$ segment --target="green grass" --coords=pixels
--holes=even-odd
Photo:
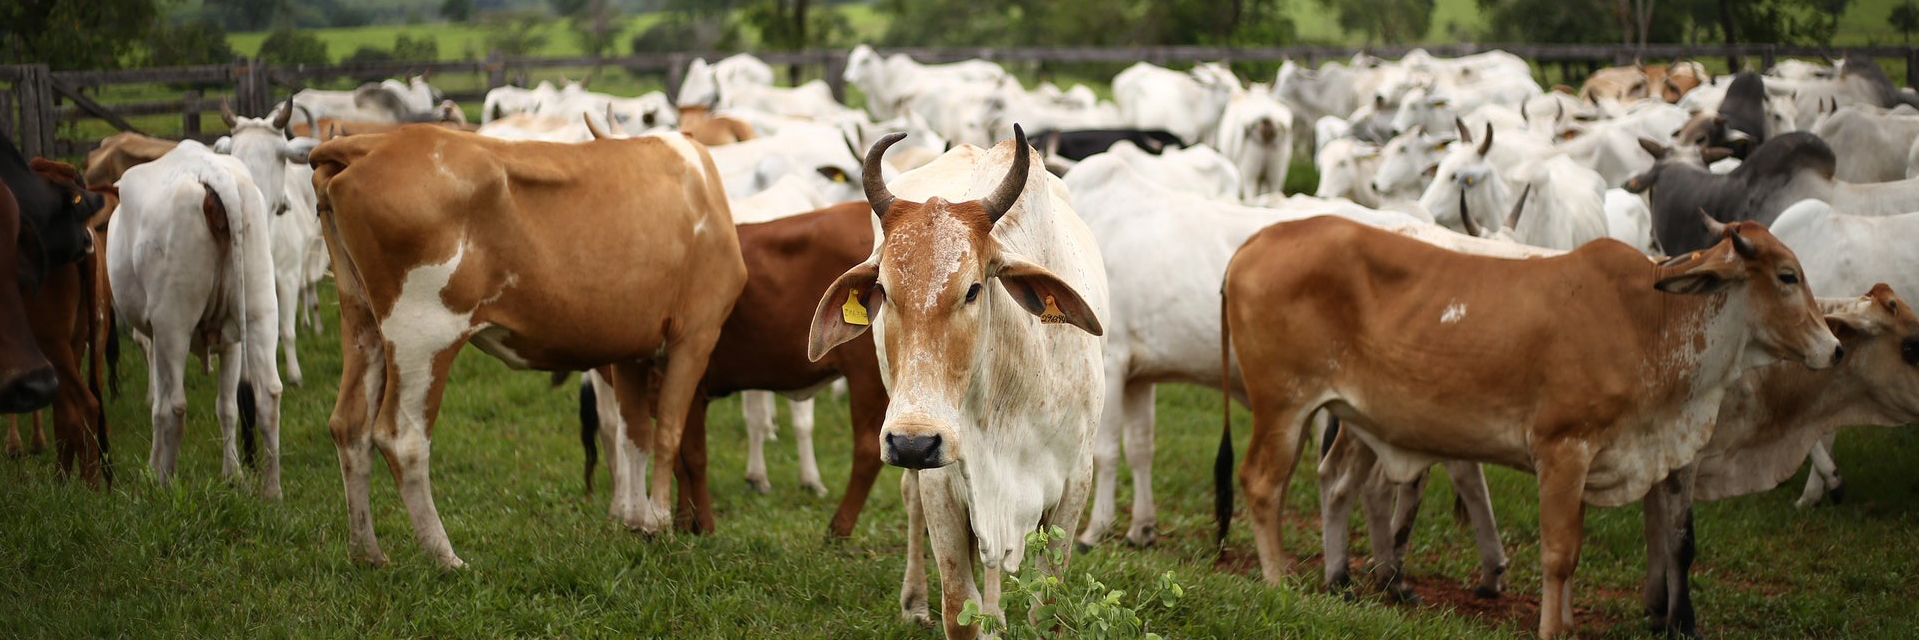
[[[581,494],[574,388],[548,389],[545,375],[512,371],[473,350],[461,355],[447,390],[434,444],[436,497],[454,547],[472,568],[444,575],[417,549],[392,482],[376,471],[372,498],[377,530],[393,565],[377,570],[348,563],[341,479],[325,422],[333,401],[339,365],[337,318],[329,316],[327,332],[300,340],[308,386],[286,391],[282,426],[285,500],[272,504],[220,481],[209,376],[190,372],[188,427],[176,483],[157,487],[144,467],[149,434],[141,359],[131,348],[124,360],[123,394],[108,401],[119,482],[108,494],[57,480],[49,453],[0,465],[0,635],[28,638],[113,636],[266,637],[938,637],[938,631],[899,623],[895,611],[904,544],[897,468],[883,473],[851,541],[829,542],[822,535],[848,471],[845,402],[819,402],[818,457],[834,496],[820,500],[798,488],[790,432],[768,448],[772,494],[754,495],[743,484],[743,432],[737,400],[719,401],[709,414],[717,535],[646,538],[607,523],[604,471],[595,496]],[[1849,484],[1848,504],[1801,512],[1790,507],[1798,480],[1770,493],[1704,505],[1699,513],[1701,551],[1694,582],[1704,630],[1717,637],[1911,637],[1916,611],[1916,439],[1913,427],[1848,431],[1837,454]],[[1145,550],[1114,542],[1074,558],[1073,571],[1088,571],[1114,588],[1141,594],[1164,571],[1172,570],[1188,594],[1173,610],[1150,615],[1151,628],[1170,637],[1518,638],[1530,635],[1536,621],[1528,611],[1491,620],[1384,604],[1371,595],[1352,603],[1317,589],[1318,565],[1306,565],[1281,588],[1267,587],[1249,574],[1253,552],[1243,512],[1230,536],[1230,569],[1216,569],[1211,549],[1210,472],[1219,425],[1217,392],[1176,385],[1159,396],[1157,437],[1161,543]],[[1591,511],[1576,592],[1579,625],[1593,637],[1641,638],[1637,586],[1642,557],[1638,508]],[[1489,475],[1511,563],[1509,600],[1534,601],[1538,587],[1538,539],[1531,477],[1495,469]],[[1434,482],[1415,539],[1410,571],[1416,578],[1464,589],[1475,564],[1470,539],[1446,517],[1445,481]],[[1288,549],[1305,557],[1318,547],[1310,464],[1291,495]],[[1236,410],[1239,446],[1244,451],[1248,420]]]

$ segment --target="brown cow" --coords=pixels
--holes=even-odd
[[[342,136],[391,132],[409,124],[407,123],[374,123],[339,120],[331,118],[320,118],[314,123],[296,121],[289,126],[288,130],[295,136],[325,139]],[[480,126],[461,122],[444,122],[423,123],[455,130],[471,132],[477,130]]]
[[[1581,99],[1596,102],[1602,99],[1625,103],[1656,97],[1669,103],[1676,103],[1688,92],[1712,78],[1698,61],[1676,61],[1671,65],[1641,65],[1605,68],[1595,72],[1582,85],[1578,94]]]
[[[1785,359],[1824,369],[1841,356],[1839,342],[1825,325],[1791,251],[1756,223],[1731,224],[1719,245],[1657,266],[1623,243],[1599,240],[1562,256],[1516,261],[1467,255],[1349,221],[1323,217],[1267,227],[1242,246],[1228,266],[1223,298],[1223,347],[1237,352],[1254,418],[1253,435],[1241,473],[1264,577],[1279,582],[1292,564],[1281,543],[1281,505],[1309,416],[1324,407],[1376,453],[1381,472],[1392,482],[1407,482],[1440,459],[1497,463],[1538,473],[1544,588],[1539,635],[1557,636],[1572,630],[1570,578],[1579,554],[1584,505],[1616,506],[1640,499],[1671,471],[1689,463],[1706,443],[1727,385],[1747,369]]]
[[[33,411],[45,406],[52,400],[57,384],[53,367],[39,350],[24,308],[18,274],[20,269],[19,248],[18,242],[0,242],[0,411],[15,413]],[[21,230],[18,204],[4,180],[0,182],[0,238],[19,237]]]
[[[730,144],[755,138],[755,133],[751,126],[735,118],[712,115],[705,106],[681,106],[679,110],[679,130],[701,143],[711,146]]]
[[[111,481],[110,471],[104,468],[107,429],[98,396],[100,371],[97,357],[91,378],[81,376],[81,366],[94,351],[95,322],[100,319],[99,299],[94,290],[100,270],[104,268],[103,252],[89,251],[75,261],[47,265],[40,282],[22,293],[27,318],[36,346],[53,366],[58,383],[53,406],[53,430],[62,475],[71,474],[78,463],[82,479],[92,488],[99,488],[103,477]],[[42,221],[50,227],[23,230],[19,241],[37,254],[51,237],[69,235],[77,227],[83,232],[88,217],[103,200],[80,189],[79,173],[68,165],[37,158],[30,163],[31,171],[60,197],[60,206]],[[35,451],[44,446],[37,413],[33,418],[32,439]],[[18,450],[19,438],[11,421],[7,433],[7,447],[10,452]]]
[[[612,510],[629,526],[652,533],[667,527],[671,475],[686,414],[716,339],[747,277],[718,173],[703,147],[676,133],[569,144],[503,141],[429,125],[328,140],[311,153],[319,207],[340,295],[343,344],[343,380],[330,423],[348,496],[350,554],[377,565],[386,562],[374,536],[368,498],[372,451],[376,445],[389,463],[421,546],[444,568],[464,567],[447,538],[433,501],[429,481],[429,438],[454,356],[469,342],[515,368],[555,371],[614,365],[628,437],[618,438],[611,457],[617,471],[646,469],[641,452],[653,454],[651,496],[642,496],[646,478],[616,484]],[[646,371],[663,369],[658,426],[650,432]]]
[[[829,534],[848,538],[880,469],[879,428],[887,407],[887,393],[879,377],[871,336],[863,335],[811,363],[806,357],[809,322],[819,292],[827,289],[839,275],[870,256],[873,241],[868,204],[856,201],[768,222],[737,226],[741,251],[750,276],[715,345],[699,392],[690,407],[681,448],[682,466],[675,471],[680,480],[680,522],[701,533],[715,530],[706,476],[706,400],[746,390],[806,391],[818,389],[838,375],[847,378],[854,445],[852,470],[843,500],[829,524]],[[618,413],[602,381],[594,384],[600,388],[582,396],[599,400],[599,412],[582,406],[583,431],[598,429],[591,417],[617,425]],[[594,456],[592,436],[583,432],[583,444],[588,450],[587,474],[590,487]],[[615,428],[603,431],[603,438],[621,431]]]

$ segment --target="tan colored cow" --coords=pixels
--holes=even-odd
[[[1640,65],[1605,68],[1595,72],[1582,85],[1578,94],[1581,99],[1594,102],[1605,100],[1628,103],[1650,98],[1656,98],[1675,104],[1684,95],[1711,77],[1700,63],[1691,61],[1676,61],[1671,65]]]
[[[617,485],[611,511],[629,526],[651,533],[667,528],[671,477],[688,404],[746,276],[722,186],[705,148],[676,133],[573,144],[502,141],[423,124],[388,133],[343,137],[320,145],[312,155],[323,226],[339,285],[344,355],[342,385],[329,426],[337,446],[347,494],[352,555],[383,564],[367,502],[373,447],[386,456],[422,547],[446,569],[464,566],[448,542],[429,489],[429,438],[454,356],[468,342],[515,368],[564,371],[610,365],[623,374],[617,389],[628,428],[612,451],[611,467],[640,471]],[[649,371],[661,372],[656,429],[645,382]],[[642,453],[652,453],[651,492],[646,497],[648,467]]]
[[[1381,472],[1392,482],[1407,482],[1441,459],[1458,459],[1507,465],[1539,475],[1544,589],[1540,635],[1552,638],[1572,630],[1571,575],[1578,560],[1584,505],[1617,506],[1638,499],[1670,472],[1690,462],[1706,443],[1726,387],[1745,370],[1783,359],[1825,369],[1842,353],[1822,319],[1791,251],[1758,224],[1731,224],[1721,243],[1658,266],[1625,244],[1602,239],[1560,257],[1518,261],[1459,254],[1400,235],[1331,217],[1269,226],[1246,243],[1228,266],[1223,303],[1223,339],[1237,352],[1254,417],[1253,437],[1240,473],[1265,579],[1277,583],[1292,568],[1281,542],[1281,503],[1311,414],[1328,409],[1376,453]]]

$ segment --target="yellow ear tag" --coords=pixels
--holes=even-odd
[[[1047,295],[1044,299],[1044,307],[1039,317],[1041,322],[1047,324],[1060,324],[1069,322],[1066,315],[1058,308],[1055,299],[1054,295]]]
[[[859,298],[860,291],[855,288],[849,290],[848,300],[842,305],[843,321],[852,325],[870,325],[866,308],[860,303]]]

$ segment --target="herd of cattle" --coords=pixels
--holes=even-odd
[[[1915,363],[1920,242],[1914,99],[1864,59],[1713,77],[1697,62],[1604,69],[1581,87],[1542,91],[1521,59],[1504,53],[1282,66],[1272,84],[1246,84],[1220,64],[1175,71],[1140,62],[1114,77],[1111,103],[1082,86],[1026,88],[991,61],[929,65],[859,47],[844,78],[867,96],[864,112],[836,103],[823,82],[777,87],[771,67],[747,54],[692,65],[677,96],[610,97],[575,83],[492,90],[474,127],[420,77],[341,92],[301,91],[261,118],[222,113],[232,133],[210,146],[120,133],[88,156],[85,177],[64,164],[0,152],[0,231],[20,236],[0,254],[0,344],[0,409],[19,413],[52,404],[61,468],[94,486],[111,479],[100,387],[118,324],[146,348],[153,436],[149,462],[162,483],[171,476],[183,434],[187,354],[217,363],[224,477],[240,477],[264,434],[263,494],[278,499],[281,380],[300,385],[296,331],[319,325],[316,285],[330,273],[339,296],[343,369],[329,426],[346,489],[351,555],[382,565],[368,501],[376,449],[393,472],[419,544],[444,567],[460,567],[431,497],[429,440],[454,356],[469,343],[517,369],[584,372],[581,413],[589,490],[599,449],[609,455],[611,517],[643,532],[715,529],[707,486],[705,413],[709,398],[748,392],[749,483],[767,490],[762,443],[773,431],[772,393],[792,399],[804,486],[825,493],[811,449],[812,395],[844,378],[854,437],[852,473],[829,532],[849,536],[882,463],[903,467],[910,543],[900,603],[905,617],[930,621],[923,544],[939,562],[944,631],[969,638],[956,616],[969,598],[997,615],[1002,575],[1026,561],[1025,534],[1050,525],[1073,529],[1092,498],[1080,545],[1100,544],[1112,525],[1122,444],[1135,486],[1129,542],[1153,543],[1154,385],[1175,381],[1213,387],[1253,410],[1252,438],[1239,472],[1264,579],[1277,583],[1292,567],[1281,537],[1283,500],[1298,454],[1317,436],[1326,584],[1348,587],[1347,515],[1359,495],[1386,593],[1410,598],[1399,571],[1427,469],[1444,463],[1477,536],[1480,596],[1498,597],[1506,564],[1479,463],[1496,463],[1539,475],[1543,587],[1541,636],[1568,633],[1584,505],[1646,504],[1648,613],[1656,627],[1691,634],[1692,503],[1768,490],[1812,460],[1803,506],[1839,494],[1831,437],[1842,425],[1915,423],[1920,407]],[[1233,512],[1231,420],[1225,423],[1216,469],[1221,537]],[[1311,153],[1320,175],[1315,196],[1281,194],[1295,148]]]

